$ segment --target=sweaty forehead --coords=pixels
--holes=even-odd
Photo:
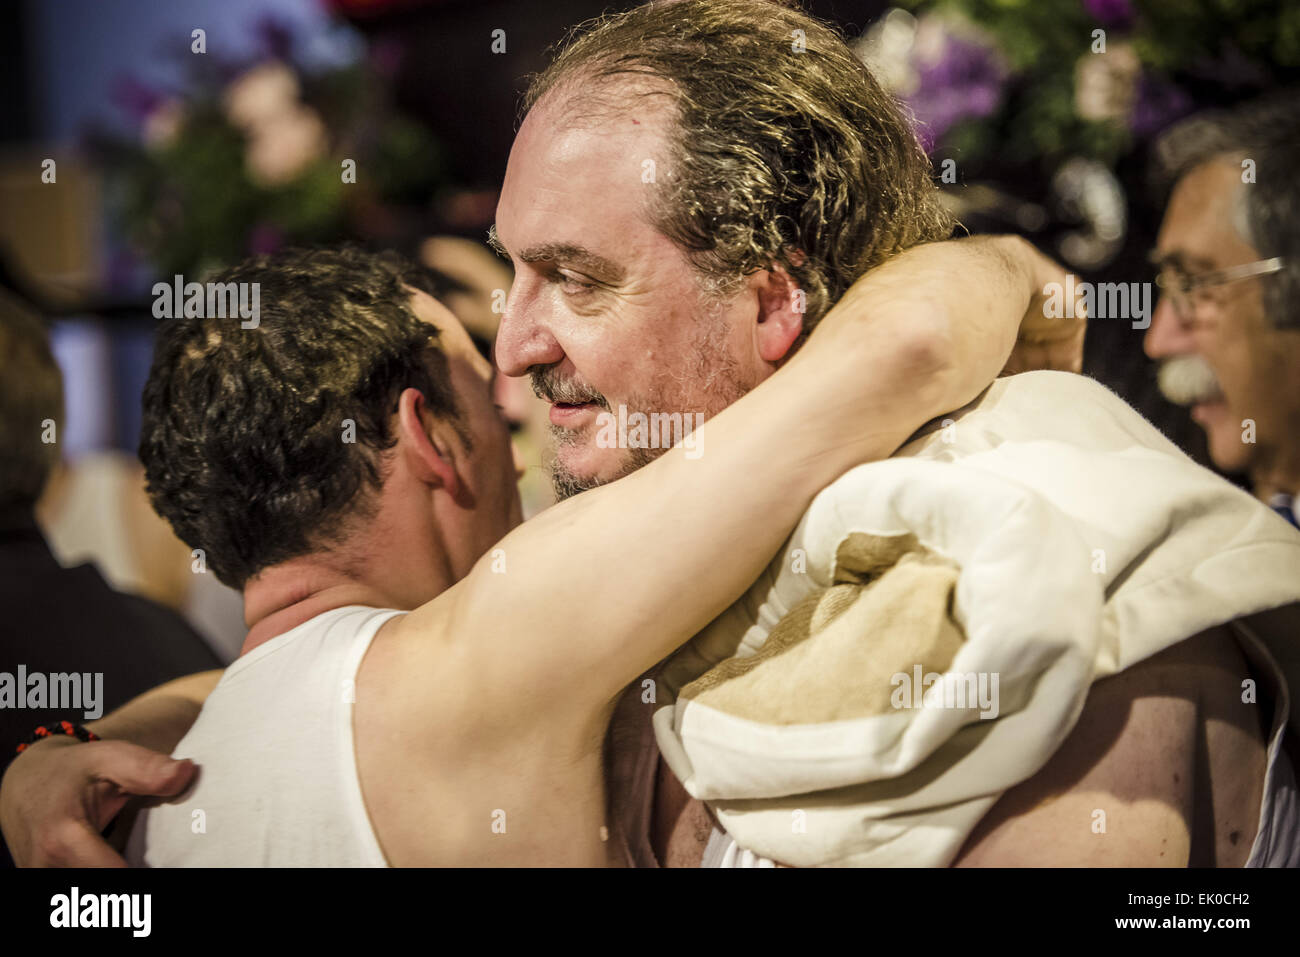
[[[544,243],[570,243],[605,253],[613,250],[632,251],[658,234],[650,224],[646,211],[660,182],[668,173],[662,111],[630,104],[627,109],[607,108],[580,122],[561,116],[561,110],[545,98],[527,114],[512,148],[497,212],[497,230],[513,255],[529,245]]]

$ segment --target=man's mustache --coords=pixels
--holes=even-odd
[[[534,393],[546,402],[576,405],[590,403],[594,403],[607,410],[609,405],[605,397],[595,390],[576,380],[564,377],[554,365],[542,368],[536,368],[530,371],[530,380]]]
[[[1222,392],[1216,375],[1209,363],[1200,355],[1189,354],[1173,357],[1162,361],[1159,367],[1157,381],[1160,392],[1170,401],[1179,405],[1188,406],[1220,397]]]

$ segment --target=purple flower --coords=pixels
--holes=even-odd
[[[1125,27],[1132,23],[1134,12],[1130,0],[1083,0],[1083,6],[1095,20],[1108,26],[1119,27]]]
[[[131,75],[122,75],[112,82],[111,98],[119,107],[129,114],[134,121],[141,123],[159,107],[164,99],[164,95],[157,90],[143,83]]]
[[[276,60],[289,61],[294,44],[293,32],[283,21],[271,15],[265,15],[258,20],[255,29],[263,48],[269,57]]]
[[[948,131],[961,120],[988,117],[996,111],[1000,103],[1008,71],[991,48],[978,43],[949,36],[944,39],[942,55],[935,61],[918,65],[918,89],[907,100],[918,121],[917,135],[929,153]]]
[[[1136,136],[1143,138],[1155,135],[1171,123],[1189,113],[1194,105],[1190,97],[1184,90],[1153,74],[1143,73],[1139,80],[1136,98],[1130,120],[1130,128]]]
[[[249,234],[248,243],[248,254],[254,256],[266,255],[276,252],[284,245],[284,235],[279,228],[271,224],[262,223],[255,226]]]

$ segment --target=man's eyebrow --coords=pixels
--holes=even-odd
[[[1189,274],[1197,271],[1207,271],[1213,269],[1215,264],[1210,260],[1199,256],[1191,255],[1181,250],[1174,250],[1164,253],[1154,251],[1147,257],[1150,264],[1158,269],[1171,267],[1185,274]]]
[[[577,244],[561,242],[537,244],[521,251],[516,258],[521,263],[553,262],[559,265],[567,265],[581,270],[592,278],[610,283],[620,283],[627,275],[624,267]],[[488,241],[494,250],[507,259],[513,259],[501,242],[494,225],[489,228]]]
[[[625,271],[622,266],[579,245],[561,242],[537,244],[522,251],[519,255],[519,260],[525,263],[548,262],[575,267],[593,278],[612,283],[621,282],[625,277]]]

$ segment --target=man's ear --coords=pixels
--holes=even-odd
[[[804,292],[782,266],[774,265],[768,269],[755,274],[753,278],[759,306],[757,320],[756,340],[760,357],[767,362],[779,362],[785,358],[802,331],[806,308]]]
[[[443,487],[454,498],[459,495],[461,485],[445,430],[439,428],[439,421],[428,411],[423,394],[415,388],[407,388],[400,394],[398,404],[398,453],[403,456],[413,475],[426,484]]]

